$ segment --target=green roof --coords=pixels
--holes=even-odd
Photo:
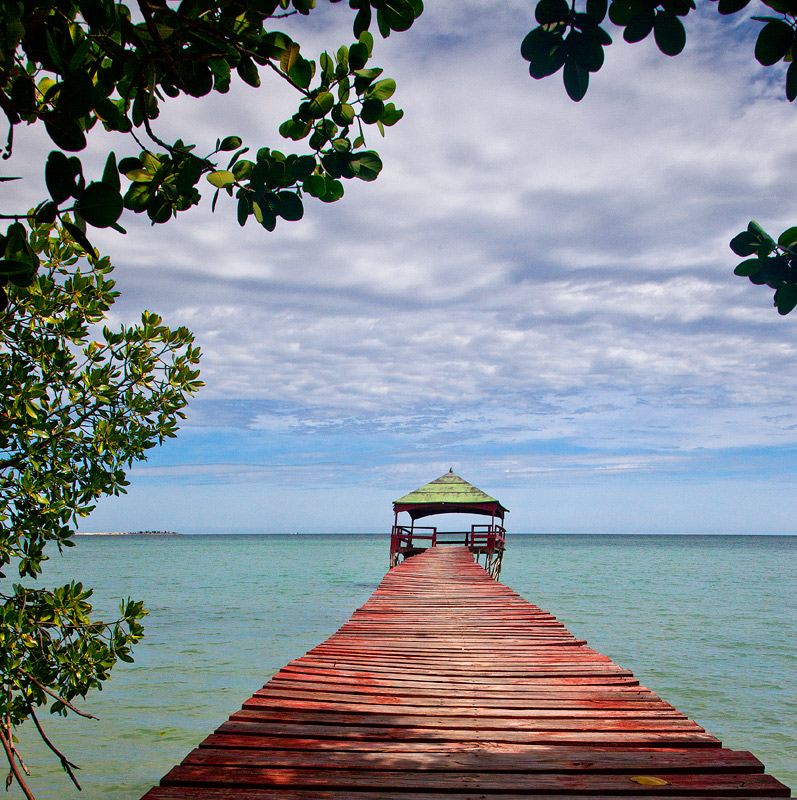
[[[466,504],[496,503],[500,502],[469,483],[454,473],[452,468],[448,473],[404,496],[393,502],[397,505],[414,504],[435,504],[440,503],[461,505]]]

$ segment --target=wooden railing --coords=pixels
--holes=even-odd
[[[485,524],[483,525],[472,525],[470,533],[469,547],[472,551],[478,548],[490,553],[498,549],[503,550],[505,546],[506,531],[502,526],[495,524]]]
[[[466,545],[473,553],[485,553],[489,556],[496,552],[502,552],[505,547],[506,530],[499,524],[474,524],[469,531],[438,531],[436,527],[411,527],[399,525],[393,526],[391,535],[390,558],[391,567],[398,563],[399,555],[408,555],[414,550],[421,550],[440,545],[451,544]]]

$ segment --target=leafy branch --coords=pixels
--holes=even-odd
[[[95,718],[75,701],[103,685],[117,661],[132,661],[131,648],[143,637],[144,604],[128,599],[120,604],[119,617],[110,624],[92,617],[92,590],[75,581],[56,588],[16,584],[7,588],[5,572],[11,566],[24,578],[35,580],[42,571],[48,545],[71,548],[75,523],[91,511],[97,498],[126,491],[126,468],[157,444],[175,435],[189,397],[201,387],[196,367],[201,353],[186,328],[168,329],[157,314],[143,312],[140,323],[114,331],[105,325],[96,341],[92,336],[117,297],[110,262],[76,243],[68,230],[68,216],[61,227],[55,223],[31,225],[26,241],[43,265],[26,285],[8,284],[8,306],[0,315],[0,603],[0,734],[9,769],[7,783],[16,781],[28,798],[33,796],[24,780],[26,771],[14,743],[13,730],[30,719],[41,738],[76,786],[75,765],[47,737],[38,709],[45,707],[52,713]]]
[[[629,43],[641,42],[652,33],[657,46],[664,55],[675,56],[683,52],[687,37],[683,20],[697,7],[694,0],[585,0],[583,6],[575,0],[538,0],[535,12],[537,27],[530,31],[521,44],[521,56],[529,62],[530,76],[540,79],[562,70],[565,89],[569,97],[577,102],[583,99],[589,87],[590,75],[599,71],[604,64],[605,50],[613,41],[604,26],[607,21],[622,31],[623,39]],[[739,256],[756,255],[736,266],[735,275],[748,277],[752,283],[775,288],[774,304],[781,316],[787,314],[797,306],[797,228],[791,227],[775,241],[757,222],[751,221],[746,229],[733,238],[729,246]],[[749,16],[750,23],[760,23],[756,38],[754,57],[761,66],[770,67],[783,63],[788,64],[785,74],[785,97],[788,102],[797,100],[797,5],[791,0],[760,0],[761,4],[774,13]],[[713,0],[720,15],[736,15],[748,6],[752,0]]]
[[[135,24],[128,6],[105,0],[71,4],[48,0],[42,4],[3,4],[0,15],[6,34],[0,50],[0,102],[10,127],[6,158],[12,155],[14,129],[22,123],[42,123],[57,148],[48,157],[44,175],[49,196],[29,214],[6,212],[3,217],[14,220],[0,240],[0,311],[6,305],[6,285],[26,285],[39,267],[39,259],[28,241],[21,220],[47,225],[59,221],[78,245],[93,252],[87,226],[125,232],[120,222],[123,212],[145,213],[153,224],[162,224],[199,203],[203,174],[215,188],[214,209],[220,188],[237,197],[237,220],[242,226],[250,216],[271,232],[279,220],[296,221],[303,216],[306,195],[331,203],[344,196],[343,179],[375,180],[383,165],[376,152],[365,149],[363,126],[375,125],[381,134],[403,116],[388,100],[396,83],[379,77],[383,70],[367,66],[373,52],[372,10],[381,36],[408,29],[423,10],[422,0],[348,0],[356,12],[353,25],[356,42],[338,48],[334,59],[324,52],[317,62],[303,57],[299,44],[270,25],[288,14],[310,15],[316,0],[234,0],[230,2],[183,0],[176,9],[152,0],[136,0],[142,21]],[[261,85],[260,67],[290,85],[300,98],[298,111],[278,129],[282,138],[295,143],[308,139],[310,154],[284,152],[261,146],[254,161],[232,160],[224,170],[215,158],[226,149],[220,144],[240,140],[236,135],[219,138],[215,152],[200,158],[182,138],[168,144],[154,128],[163,103],[182,94],[195,97],[228,92],[234,75],[253,88]],[[139,154],[118,160],[110,152],[101,179],[88,181],[77,153],[85,148],[90,131],[98,125],[138,144]],[[234,179],[220,176],[231,171]]]

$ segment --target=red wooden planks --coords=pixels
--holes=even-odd
[[[490,578],[464,547],[432,548],[391,570],[366,604],[330,639],[290,663],[145,795],[145,800],[430,800],[508,800],[512,798],[658,798],[789,797],[789,789],[764,772],[763,766],[752,754],[724,749],[719,741],[640,684],[626,671],[576,638],[552,616]],[[638,778],[658,778],[658,785],[647,784]]]

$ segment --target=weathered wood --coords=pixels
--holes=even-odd
[[[556,717],[542,718],[535,715],[520,717],[511,717],[501,714],[477,716],[441,715],[422,715],[373,713],[330,713],[323,711],[275,710],[265,705],[252,708],[248,707],[232,715],[231,720],[250,722],[270,721],[290,723],[306,723],[325,726],[340,725],[387,728],[398,727],[402,728],[473,729],[483,732],[492,730],[513,731],[580,731],[584,730],[651,731],[705,731],[702,727],[680,714],[674,715],[668,712],[666,716],[644,718],[640,717],[620,718],[611,712],[589,716],[571,715],[567,718]]]
[[[687,773],[699,769],[711,768],[712,772],[749,773],[762,773],[762,763],[748,752],[719,749],[666,750],[640,749],[623,750],[594,748],[586,750],[570,747],[530,746],[523,751],[515,752],[481,750],[465,752],[427,753],[396,753],[350,752],[342,765],[339,753],[334,752],[217,748],[199,748],[190,753],[182,763],[196,765],[260,766],[326,769],[352,769],[493,772],[553,772],[638,773],[654,769],[659,774],[673,772]]]
[[[753,754],[722,748],[720,741],[637,682],[633,675],[571,634],[551,615],[490,578],[463,546],[434,547],[391,570],[371,597],[335,635],[287,665],[144,796],[144,800],[468,800],[623,798],[771,798],[788,796],[789,789],[767,774]],[[661,785],[649,785],[632,778],[659,778]]]
[[[347,770],[276,769],[249,767],[228,768],[221,766],[180,766],[172,769],[162,780],[162,785],[236,786],[256,788],[274,786],[337,788],[439,791],[521,792],[532,795],[567,791],[594,794],[623,794],[639,796],[650,792],[650,787],[633,781],[630,775],[591,773],[512,773],[490,772],[467,773],[366,770]],[[726,797],[749,797],[768,796],[781,786],[770,776],[762,774],[680,774],[666,773],[667,789],[670,793],[686,794],[709,793]]]
[[[146,794],[142,800],[353,800],[423,800],[428,797],[438,800],[517,800],[522,797],[533,797],[537,800],[577,800],[594,795],[570,792],[555,794],[515,794],[472,792],[458,793],[445,792],[427,793],[381,790],[376,792],[366,791],[354,792],[350,789],[337,790],[297,789],[283,786],[277,789],[268,789],[209,787],[187,787],[156,787]],[[692,800],[716,800],[717,794],[691,794],[658,792],[654,795],[659,800],[675,800],[688,796]],[[612,795],[600,794],[601,800],[628,800],[629,795]],[[757,796],[765,800],[774,800],[775,796]],[[637,798],[651,796],[643,793],[632,796]],[[754,796],[749,794],[742,794],[741,798]],[[724,795],[728,797],[739,795]]]

